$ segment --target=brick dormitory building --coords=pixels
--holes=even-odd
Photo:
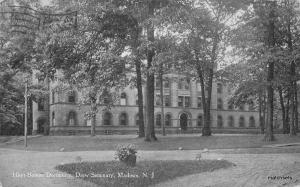
[[[89,134],[90,130],[91,122],[84,119],[84,113],[89,110],[90,105],[79,104],[80,93],[75,89],[71,91],[58,91],[55,87],[59,84],[58,80],[50,83],[50,91],[48,99],[40,98],[37,102],[33,102],[33,134],[42,134],[46,132],[52,135],[66,135]],[[164,99],[164,113],[166,133],[200,133],[203,126],[204,120],[201,97],[201,88],[199,83],[182,75],[168,74],[164,79],[163,87]],[[249,132],[260,133],[259,120],[259,114],[255,105],[242,105],[237,108],[229,104],[229,97],[232,93],[231,88],[221,83],[213,82],[212,92],[211,113],[211,126],[213,132]],[[99,111],[96,116],[96,134],[121,134],[136,133],[138,130],[138,118],[137,89],[127,86],[124,90],[120,92],[117,101],[114,102],[113,107],[109,110],[102,110],[104,106],[99,106]],[[162,118],[160,98],[160,87],[156,82],[155,97],[155,128],[158,133],[162,132],[161,116]],[[98,103],[104,103],[103,98],[98,98]],[[40,81],[40,83],[45,83],[45,81]],[[45,132],[43,128],[48,128]],[[274,127],[278,127],[277,123]]]

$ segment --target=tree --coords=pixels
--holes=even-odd
[[[106,22],[101,22],[106,18],[102,16],[106,9],[101,12],[94,9],[96,7],[101,8],[105,8],[104,4],[92,2],[81,6],[77,13],[78,18],[74,29],[70,29],[65,19],[61,19],[51,22],[48,28],[39,33],[39,39],[36,43],[36,49],[39,49],[39,57],[44,62],[37,65],[39,69],[43,70],[48,69],[54,72],[58,69],[63,71],[65,81],[72,86],[76,87],[82,94],[81,103],[90,104],[90,110],[85,114],[86,120],[91,120],[91,136],[95,135],[96,114],[100,105],[105,105],[107,110],[112,105],[113,101],[110,97],[110,92],[112,88],[117,89],[124,84],[125,60],[120,56],[124,48],[124,46],[119,38],[114,38],[109,35]],[[98,101],[99,96],[102,101]]]
[[[178,49],[181,56],[179,61],[183,67],[185,67],[189,72],[193,72],[192,76],[200,81],[201,89],[202,102],[205,122],[201,132],[203,136],[211,136],[211,125],[210,116],[212,88],[213,81],[218,64],[223,60],[225,47],[224,46],[225,42],[228,38],[230,29],[229,24],[229,20],[235,16],[238,11],[245,7],[244,2],[234,1],[210,0],[212,1],[194,1],[191,7],[185,10],[183,18],[173,27],[183,35],[179,40],[179,45]]]

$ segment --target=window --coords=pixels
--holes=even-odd
[[[198,108],[202,108],[202,101],[201,97],[198,97],[197,104]]]
[[[163,79],[163,88],[169,88],[170,86],[168,77],[167,79],[166,77],[164,81]],[[159,78],[156,78],[156,80],[155,85],[156,89],[160,89],[161,87],[161,83]]]
[[[179,107],[183,107],[183,103],[184,97],[182,96],[178,96],[178,105]]]
[[[103,104],[105,105],[109,105],[110,101],[111,101],[111,97],[110,93],[106,90],[104,90],[102,94],[103,95],[99,97],[103,97]],[[101,99],[100,100],[101,102]]]
[[[200,82],[197,82],[196,85],[198,93],[199,92],[201,92],[201,86]]]
[[[172,119],[170,118],[172,118],[171,114],[166,114],[165,119],[165,126],[172,126]]]
[[[183,84],[181,78],[178,83],[178,89],[183,89]]]
[[[120,101],[120,105],[127,105],[127,96],[125,92],[124,92],[122,93],[121,94]]]
[[[109,126],[110,125],[111,125],[112,114],[109,112],[105,112],[103,118],[103,125]]]
[[[169,95],[165,95],[164,98],[165,107],[166,106],[171,106],[171,102],[170,97]]]
[[[140,122],[139,121],[139,114],[140,113],[136,114],[135,118],[136,126],[139,126]]]
[[[217,101],[217,109],[222,110],[223,108],[223,102],[221,98],[220,97]]]
[[[157,106],[161,106],[161,98],[159,94],[157,94],[156,97],[156,104]]]
[[[127,114],[125,113],[121,113],[120,116],[120,125],[122,126],[126,126],[127,124]]]
[[[76,124],[76,113],[74,111],[70,111],[68,115],[68,125],[71,126],[75,126]]]
[[[161,114],[157,114],[156,117],[156,126],[160,127],[161,125]]]
[[[158,78],[156,78],[155,85],[156,89],[160,89],[161,85],[160,83],[160,79]]]
[[[68,94],[68,102],[73,103],[75,103],[75,91],[70,91]]]
[[[217,86],[217,92],[218,94],[222,94],[223,90],[223,87],[221,83],[218,83]]]
[[[164,88],[170,88],[170,82],[168,78],[166,78],[163,82]]]
[[[222,128],[223,126],[223,119],[221,115],[218,115],[217,122],[217,126],[218,128]]]
[[[245,127],[245,119],[242,115],[239,119],[239,127]]]
[[[187,79],[185,79],[183,78],[179,80],[178,85],[178,89],[182,89],[189,90],[190,88],[190,79],[185,78]]]
[[[43,98],[39,98],[38,101],[38,111],[44,111],[45,110],[44,103],[45,105],[44,100]]]
[[[187,96],[184,98],[185,102],[185,107],[190,107],[190,97]]]
[[[190,97],[188,96],[178,96],[178,106],[180,107],[184,107],[182,106],[186,107],[190,107],[191,103],[190,101]]]
[[[249,127],[255,127],[255,119],[252,115],[249,119]]]
[[[52,126],[55,126],[55,112],[53,110],[52,115]]]
[[[228,110],[233,110],[234,108],[233,104],[230,102],[228,102]]]
[[[184,87],[185,90],[189,90],[190,88],[190,79],[186,79],[184,83],[185,86]]]
[[[229,116],[228,119],[228,126],[230,127],[234,127],[234,117],[233,116]]]
[[[202,115],[199,115],[197,119],[197,126],[201,127],[202,125],[203,127],[203,119]]]

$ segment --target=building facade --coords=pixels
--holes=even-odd
[[[52,135],[65,135],[90,134],[90,130],[91,122],[84,119],[84,113],[89,110],[89,105],[79,105],[80,92],[75,90],[67,91],[57,91],[55,88],[59,82],[52,82],[50,85],[50,94],[48,99],[41,99],[33,103],[33,134],[40,133],[48,133]],[[204,120],[201,96],[201,88],[198,82],[184,76],[174,75],[167,75],[163,83],[164,107],[164,114],[166,133],[200,133],[203,126]],[[229,97],[231,93],[231,89],[221,83],[214,82],[212,89],[211,118],[212,132],[241,132],[241,130],[249,131],[259,133],[259,114],[255,109],[254,105],[243,105],[237,108],[234,107],[228,103]],[[119,97],[110,110],[105,110],[105,107],[100,105],[96,117],[96,134],[118,134],[137,133],[138,129],[138,113],[137,90],[129,86],[119,93]],[[155,92],[155,126],[158,133],[162,132],[162,126],[161,122],[162,114],[162,109],[160,95],[160,88],[159,81],[157,81]],[[105,102],[105,98],[98,98],[98,103]]]

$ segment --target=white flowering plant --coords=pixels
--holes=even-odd
[[[136,155],[137,151],[136,152],[136,147],[132,144],[128,144],[126,145],[118,145],[117,148],[115,156],[115,159],[119,159],[121,161],[127,161],[130,156],[132,155]]]

